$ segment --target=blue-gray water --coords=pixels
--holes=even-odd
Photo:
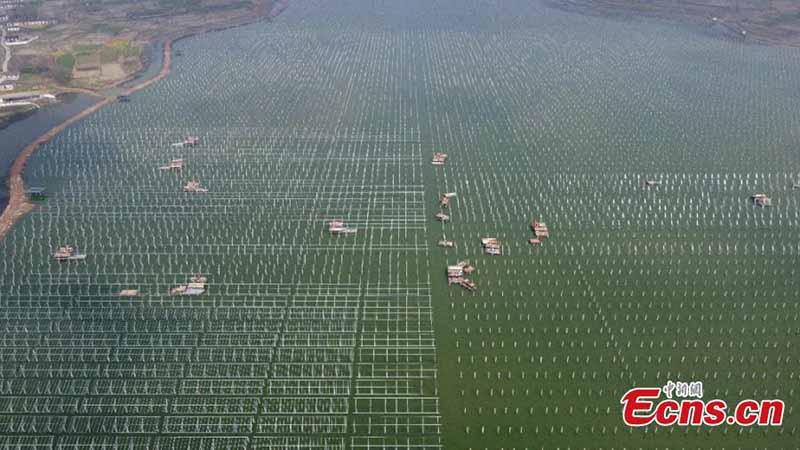
[[[2,186],[0,186],[0,212],[7,205],[8,197],[6,182],[9,170],[17,156],[25,146],[50,129],[73,115],[97,102],[98,98],[82,94],[66,94],[60,97],[60,102],[40,109],[23,119],[15,121],[0,131],[0,179],[2,179]]]

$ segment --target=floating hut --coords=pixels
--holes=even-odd
[[[139,290],[133,289],[122,289],[118,294],[119,297],[138,297],[140,294]]]
[[[184,160],[182,159],[172,159],[170,162],[165,165],[160,167],[159,169],[163,171],[172,171],[181,170],[183,166]]]
[[[193,147],[199,145],[200,141],[199,137],[193,136],[187,136],[182,142],[183,147],[184,146]]]
[[[530,225],[530,227],[534,233],[535,237],[528,240],[531,245],[541,245],[544,239],[548,238],[550,235],[549,230],[545,222],[537,220],[533,220]]]
[[[447,272],[448,284],[457,284],[468,290],[474,291],[477,287],[473,281],[465,277],[466,274],[472,273],[475,269],[466,261],[460,261],[456,264],[447,266]]]
[[[537,220],[533,220],[530,225],[531,229],[535,232],[536,231],[549,231],[547,226],[545,222],[542,222]]]
[[[328,230],[331,234],[338,235],[349,235],[354,234],[358,231],[354,228],[347,227],[343,221],[339,220],[331,220],[328,225]]]
[[[199,137],[193,136],[187,136],[185,139],[180,142],[172,144],[172,146],[179,147],[194,147],[199,145],[200,141]]]
[[[459,265],[451,265],[447,267],[447,272],[448,282],[452,284],[457,282],[461,280],[464,276],[464,272],[463,268]]]
[[[473,273],[476,269],[475,267],[470,264],[468,260],[458,261],[457,265],[460,266],[465,274],[469,274]]]
[[[191,278],[189,283],[176,286],[170,290],[170,295],[200,295],[206,292],[206,285],[207,279],[205,276],[197,275]]]
[[[482,238],[481,243],[485,254],[490,255],[502,255],[501,242],[495,238]]]
[[[39,187],[31,187],[25,190],[25,194],[29,201],[35,201],[42,200],[46,199],[47,195],[45,188]]]
[[[754,206],[759,207],[767,207],[772,206],[771,200],[766,194],[760,193],[754,193],[751,197]]]

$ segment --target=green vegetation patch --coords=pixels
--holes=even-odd
[[[141,52],[141,48],[133,45],[130,41],[124,40],[115,40],[104,45],[100,51],[100,58],[101,62],[106,63],[115,62],[122,58],[129,58],[138,57]]]
[[[110,35],[115,36],[124,31],[125,27],[121,25],[115,24],[100,23],[98,24],[94,24],[93,29],[92,27],[92,32],[106,34]]]
[[[78,44],[73,47],[73,50],[76,55],[77,56],[95,53],[101,46],[94,44]]]
[[[76,61],[74,55],[71,53],[63,53],[56,56],[56,63],[60,66],[68,70],[73,70]]]
[[[98,55],[94,53],[91,54],[87,53],[82,53],[80,54],[76,54],[75,59],[75,64],[79,69],[83,67],[90,66],[96,66],[99,62]]]

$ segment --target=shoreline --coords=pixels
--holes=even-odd
[[[763,17],[741,15],[728,17],[723,7],[687,2],[691,9],[667,5],[652,4],[656,7],[648,9],[629,5],[622,0],[604,0],[594,2],[590,0],[543,0],[547,6],[566,12],[615,20],[626,20],[633,17],[655,19],[669,23],[686,25],[696,27],[700,30],[704,27],[717,26],[719,31],[724,31],[728,37],[738,39],[743,43],[771,47],[800,48],[800,24],[795,24],[792,28],[770,27],[752,20]]]
[[[3,241],[14,225],[28,213],[34,209],[35,205],[27,201],[23,176],[25,167],[29,159],[41,145],[49,141],[70,126],[96,112],[105,106],[116,101],[116,96],[105,95],[98,92],[69,88],[62,91],[77,91],[103,98],[97,103],[80,111],[47,131],[25,146],[15,159],[7,177],[8,203],[0,216],[0,241]],[[130,95],[143,89],[165,78],[171,72],[172,58],[172,47],[175,42],[195,36],[208,33],[252,24],[268,18],[274,18],[271,6],[262,14],[233,23],[201,29],[191,29],[177,35],[165,37],[163,43],[161,68],[157,74],[123,90],[121,95]],[[143,67],[140,73],[118,83],[117,87],[121,87],[126,83],[132,82],[142,73],[146,72],[147,67]],[[279,1],[278,4],[286,4]]]

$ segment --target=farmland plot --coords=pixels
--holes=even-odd
[[[121,104],[114,104],[68,130],[38,151],[25,174],[31,184],[47,186],[52,197],[17,226],[2,245],[0,265],[0,447],[424,449],[643,448],[792,448],[798,437],[794,408],[798,370],[798,201],[794,77],[800,62],[794,50],[758,48],[656,23],[626,23],[566,14],[528,1],[297,1],[276,21],[184,40],[172,75]],[[788,402],[785,426],[773,428],[625,428],[618,400],[632,386],[661,385],[668,380],[704,380],[708,399],[781,398]],[[467,258],[476,268],[474,293],[446,283],[445,266]],[[552,235],[539,246],[529,245],[531,219],[547,221]],[[68,243],[87,255],[83,261],[55,261],[50,253]],[[205,278],[200,296],[169,293],[198,275]],[[434,220],[440,194],[454,193],[445,224]],[[500,240],[503,256],[485,256],[479,243],[486,236]],[[774,207],[754,209],[748,196],[761,191],[770,193]],[[433,152],[448,152],[445,166],[429,165]],[[330,221],[341,221],[353,234],[329,232]],[[160,170],[173,159],[183,159],[181,170]],[[199,146],[176,145],[189,135],[199,137]],[[456,243],[446,250],[435,246],[443,237]],[[201,187],[184,193],[190,180]]]

